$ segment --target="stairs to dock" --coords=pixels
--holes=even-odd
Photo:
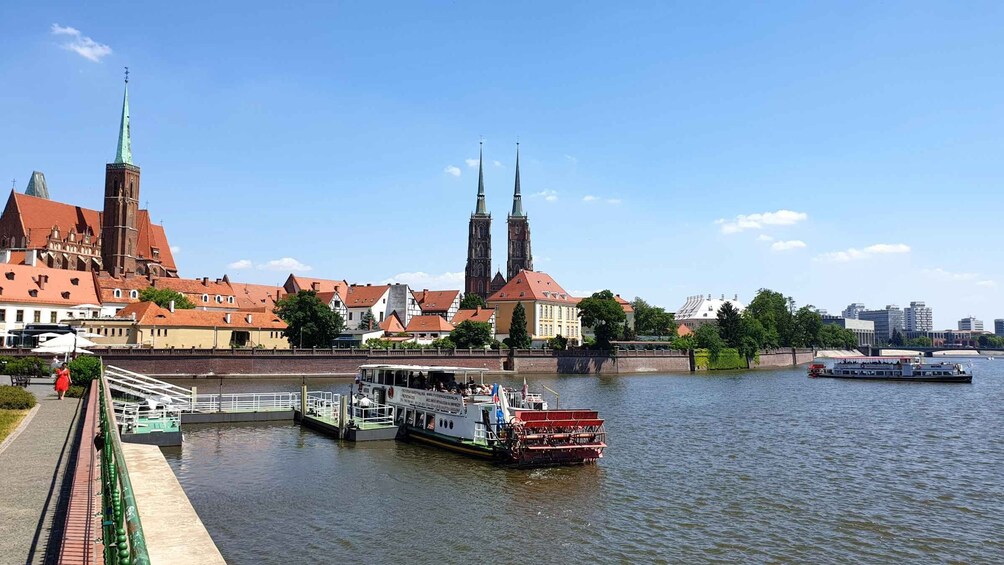
[[[189,411],[193,410],[192,401],[192,390],[182,387],[144,375],[109,365],[104,368],[104,376],[110,388],[115,392],[143,400],[152,401],[165,406],[170,406],[180,411]]]

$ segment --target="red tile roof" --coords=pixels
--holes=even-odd
[[[579,299],[572,296],[566,291],[551,277],[545,273],[524,270],[507,283],[504,287],[488,298],[488,302],[535,301],[545,301],[572,304],[577,304]]]
[[[425,290],[420,293],[416,291],[414,294],[420,307],[423,312],[446,312],[460,296],[460,290],[432,291]]]
[[[378,285],[374,286],[368,285],[350,285],[347,290],[347,295],[343,296],[346,307],[349,308],[372,307],[389,291],[389,285]]]
[[[405,331],[410,333],[423,332],[433,332],[448,333],[455,329],[453,325],[440,316],[436,315],[413,316]]]
[[[687,326],[683,324],[679,324],[677,331],[678,336],[682,337],[688,335],[695,333]]]
[[[625,313],[630,313],[634,312],[632,304],[624,299],[617,293],[614,298],[620,304],[622,308]]]
[[[137,302],[139,298],[130,298],[128,291],[133,290],[141,291],[151,286],[159,288],[172,290],[183,294],[197,307],[238,308],[236,293],[230,283],[222,279],[212,280],[207,278],[199,279],[186,279],[171,277],[159,277],[152,280],[142,276],[113,277],[106,273],[101,273],[97,278],[97,282],[103,301],[115,303],[126,303]],[[122,290],[122,296],[117,299],[114,295],[114,289]],[[202,294],[208,295],[208,302],[202,302]],[[235,297],[235,303],[228,302],[230,295]],[[216,295],[222,296],[222,302],[216,302]]]
[[[348,285],[347,281],[343,280],[334,280],[315,278],[309,278],[291,274],[287,280],[287,284],[284,286],[288,292],[303,290],[314,290],[318,292],[338,292],[340,296],[344,299]]]
[[[462,309],[457,312],[452,321],[455,326],[462,322],[468,320],[476,322],[481,322],[490,323],[492,318],[495,314],[495,308],[489,308],[487,309],[479,307],[476,309]]]
[[[254,310],[271,312],[276,301],[286,295],[286,291],[281,286],[231,282],[230,284],[237,299],[238,307],[242,310]]]
[[[68,308],[84,304],[99,305],[100,302],[91,273],[85,272],[36,266],[14,265],[0,265],[0,302],[31,303],[57,305]]]
[[[381,329],[390,334],[396,334],[406,331],[395,311],[382,322],[377,326]]]
[[[197,327],[208,328],[212,327],[250,329],[286,329],[286,324],[274,314],[266,313],[240,312],[224,312],[189,309],[172,312],[151,302],[143,302],[128,305],[115,315],[120,318],[130,318],[134,315],[137,322],[141,325],[150,325],[174,327]]]

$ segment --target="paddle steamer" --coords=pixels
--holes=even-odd
[[[529,393],[525,381],[522,389],[504,389],[498,384],[484,385],[484,370],[469,368],[380,364],[361,365],[358,377],[358,393],[354,402],[365,402],[372,410],[383,411],[393,418],[399,430],[399,437],[508,465],[531,467],[579,464],[598,461],[606,447],[604,423],[595,410],[550,409],[540,394]]]

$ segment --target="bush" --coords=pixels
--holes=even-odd
[[[45,360],[37,357],[24,357],[12,359],[6,363],[5,372],[9,375],[36,377],[50,376],[51,372],[51,368]]]
[[[82,398],[86,393],[87,389],[85,386],[77,385],[71,385],[63,396],[73,398]]]
[[[443,337],[432,341],[430,344],[430,348],[449,349],[456,349],[456,344],[448,337]]]
[[[98,378],[101,373],[101,362],[99,358],[87,355],[76,358],[68,363],[68,369],[70,370],[71,380],[75,383],[84,384]]]
[[[19,387],[2,385],[0,388],[0,409],[29,409],[35,406],[37,402],[35,396],[26,390]]]
[[[551,349],[558,350],[563,350],[567,349],[568,342],[567,338],[560,335],[556,335],[555,337],[551,338],[547,341],[547,347]]]

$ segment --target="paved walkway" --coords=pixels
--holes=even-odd
[[[0,565],[16,565],[42,563],[54,563],[59,549],[59,539],[62,520],[53,520],[63,509],[59,506],[66,503],[67,496],[59,496],[71,486],[64,483],[64,473],[72,456],[79,421],[81,400],[68,398],[59,402],[50,384],[33,384],[28,388],[39,399],[40,409],[24,431],[0,455]],[[50,545],[50,534],[55,534]]]

